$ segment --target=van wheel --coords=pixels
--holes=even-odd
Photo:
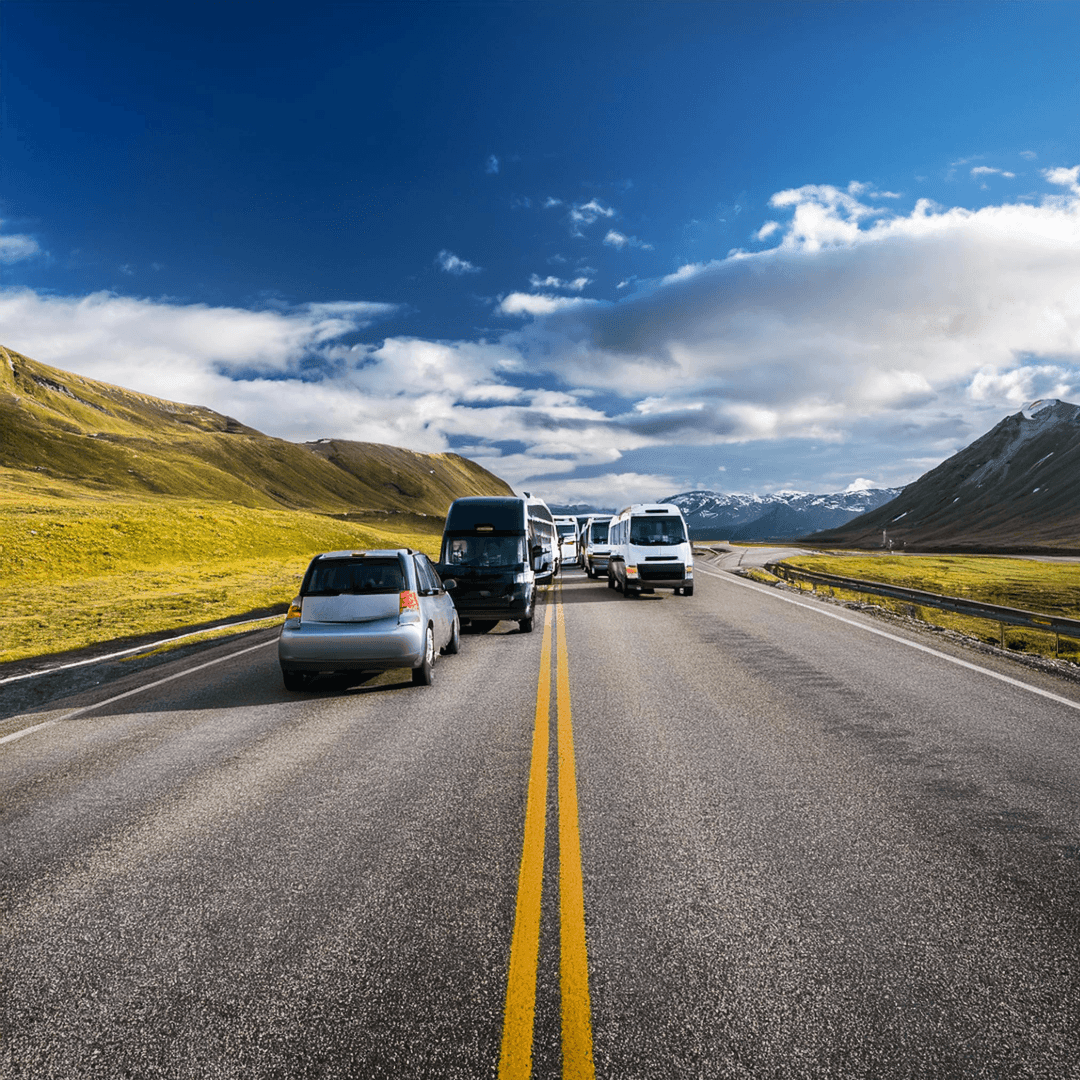
[[[432,671],[435,654],[433,628],[429,625],[426,631],[424,653],[423,659],[420,665],[412,670],[412,681],[414,685],[432,685]]]
[[[521,633],[531,633],[534,625],[534,617],[531,615],[518,621],[519,629]]]
[[[694,591],[694,587],[691,585],[683,588],[683,595],[688,597],[693,595]]]

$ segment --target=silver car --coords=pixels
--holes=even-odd
[[[364,551],[336,551],[315,556],[307,570],[299,593],[290,606],[279,638],[278,655],[286,690],[301,690],[319,672],[411,668],[413,684],[430,685],[436,656],[460,651],[460,621],[449,591],[457,584],[451,580],[442,582],[426,555],[405,548]]]

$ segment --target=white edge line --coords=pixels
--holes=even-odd
[[[281,618],[281,615],[269,615],[261,618],[214,626],[169,638],[163,639],[111,653],[100,655],[58,666],[25,673],[0,679],[0,686],[13,682],[47,675],[136,653],[150,652],[165,645],[201,635],[267,621],[271,619]]]
[[[844,616],[813,603],[798,600],[775,591],[771,586],[745,582],[726,571],[698,567],[708,575],[794,605],[806,610],[847,624],[965,668],[1080,711],[1080,702],[1039,688],[1011,677],[888,632]]]
[[[105,706],[146,691],[220,663],[225,662],[276,643],[276,639],[255,645],[181,671],[101,701],[74,710],[61,716],[7,735],[0,738],[0,744],[7,743],[40,730],[75,718]]]

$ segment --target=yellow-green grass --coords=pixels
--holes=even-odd
[[[428,531],[418,532],[417,519],[409,518],[409,528],[395,528],[392,518],[377,527],[302,512],[264,509],[185,499],[87,498],[55,488],[47,494],[24,487],[0,493],[0,560],[4,589],[4,608],[0,620],[0,662],[54,654],[103,642],[177,630],[289,603],[311,556],[325,550],[410,546],[436,557],[442,522],[432,517]]]
[[[975,556],[883,556],[852,555],[796,556],[783,561],[793,567],[982,601],[1041,614],[1080,618],[1080,564]],[[996,621],[964,617],[924,606],[859,593],[860,597],[890,610],[994,644],[1002,644],[1002,626]],[[1075,661],[1080,660],[1080,642],[1047,632],[1008,626],[1004,628],[1004,642],[1010,650],[1049,655],[1059,654]],[[834,589],[836,596],[850,599],[856,594]]]

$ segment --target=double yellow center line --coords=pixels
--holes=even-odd
[[[584,915],[584,900],[567,652],[560,582],[555,601],[545,604],[544,622],[522,855],[511,949],[499,1071],[499,1080],[527,1080],[531,1074],[540,932],[550,736],[553,623],[556,627],[557,790],[559,859],[560,968],[563,1080],[591,1080],[595,1077]]]

